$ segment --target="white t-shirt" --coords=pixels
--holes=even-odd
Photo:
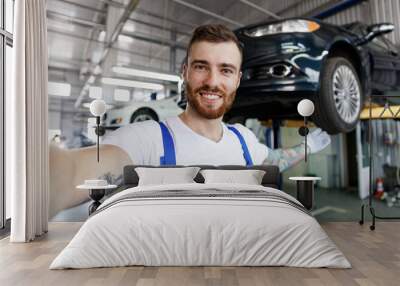
[[[241,144],[237,136],[222,123],[223,129],[223,135],[219,142],[215,142],[203,136],[198,134],[188,127],[178,116],[165,119],[165,123],[170,132],[174,142],[177,165],[246,165]],[[160,165],[160,156],[164,156],[164,151],[160,125],[154,121],[145,121],[132,124],[122,127],[111,133],[106,135],[102,140],[102,144],[107,144],[116,145],[128,153],[133,163],[137,165]],[[233,125],[242,135],[246,143],[254,165],[262,164],[267,157],[268,153],[268,147],[260,143],[252,131],[240,124]]]

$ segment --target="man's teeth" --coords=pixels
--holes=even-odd
[[[206,93],[202,93],[201,95],[206,98],[209,99],[218,99],[220,96],[219,95]]]

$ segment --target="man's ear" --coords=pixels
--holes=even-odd
[[[187,79],[187,63],[183,63],[181,76],[184,81],[188,80]]]
[[[238,80],[236,88],[237,90],[240,85],[242,74],[242,73],[240,70],[238,77],[239,77]]]

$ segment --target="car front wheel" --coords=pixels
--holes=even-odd
[[[142,108],[140,109],[139,109],[133,113],[130,119],[130,123],[139,122],[150,120],[160,121],[157,115],[153,110],[146,108]]]
[[[316,111],[314,118],[315,123],[330,134],[335,134],[343,132],[349,132],[354,129],[359,119],[360,112],[363,105],[362,89],[358,75],[353,65],[345,58],[339,57],[328,58],[321,73],[320,80],[320,90],[315,102]]]

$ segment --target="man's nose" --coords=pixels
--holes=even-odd
[[[218,72],[215,70],[210,70],[205,80],[204,84],[205,84],[211,87],[211,88],[218,87],[220,82],[220,78]]]

